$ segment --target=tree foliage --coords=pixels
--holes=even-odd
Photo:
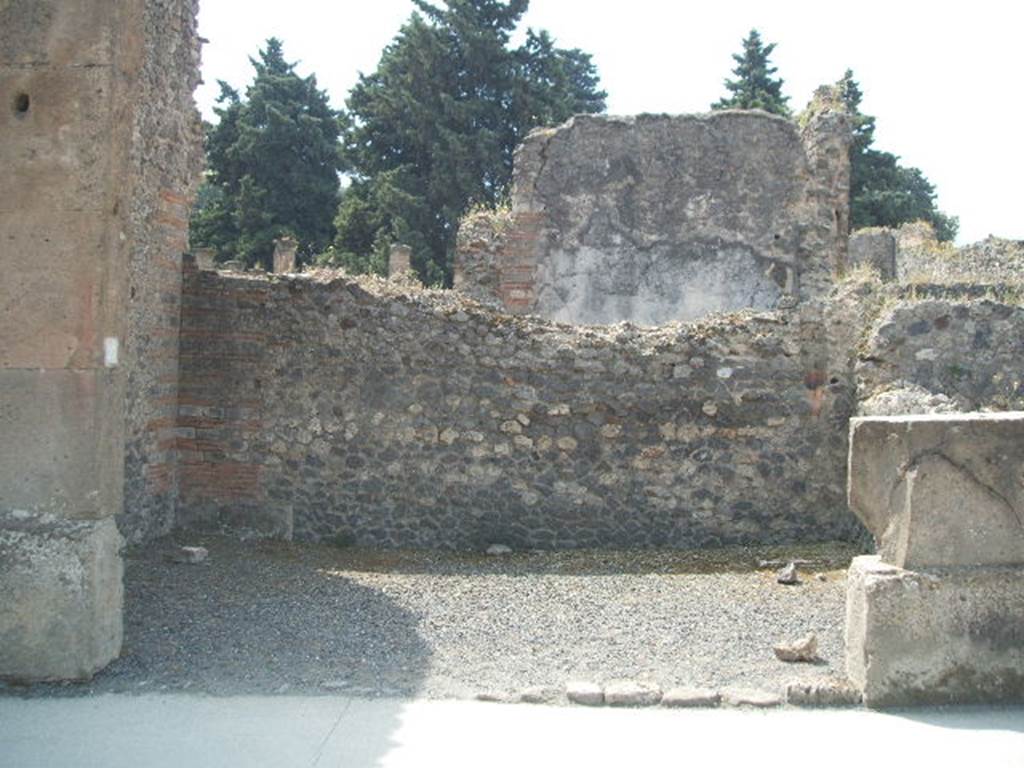
[[[743,51],[732,56],[737,65],[732,71],[736,79],[726,79],[725,86],[730,93],[712,106],[713,110],[728,109],[761,109],[777,115],[790,116],[790,111],[787,105],[788,98],[781,93],[784,81],[780,78],[773,78],[778,69],[770,64],[770,56],[776,47],[776,43],[764,44],[757,29],[752,29],[747,37],[742,41]]]
[[[271,37],[257,59],[250,59],[256,74],[243,99],[223,81],[216,111],[220,122],[206,129],[207,177],[192,219],[192,245],[214,248],[220,260],[239,259],[250,265],[271,266],[275,238],[289,234],[298,240],[300,258],[324,250],[334,236],[332,219],[338,203],[340,159],[339,148],[339,115],[330,108],[326,93],[318,89],[315,76],[301,78],[284,58],[282,42]]]
[[[589,55],[577,49],[560,49],[546,32],[528,32],[524,44],[510,48],[510,38],[528,5],[528,0],[446,0],[436,7],[423,0],[412,0],[417,9],[384,51],[376,71],[360,77],[347,102],[350,125],[344,136],[344,156],[355,179],[343,194],[336,221],[337,235],[329,260],[362,271],[383,269],[388,243],[401,241],[413,247],[414,266],[426,282],[451,284],[451,258],[458,221],[472,204],[494,205],[508,194],[514,149],[533,127],[561,122],[576,113],[603,111],[605,98]]]
[[[838,85],[852,119],[853,139],[850,152],[851,172],[851,226],[855,228],[871,226],[895,227],[903,223],[923,220],[932,223],[939,240],[952,240],[956,235],[959,223],[957,218],[944,213],[936,208],[934,187],[918,168],[901,166],[897,155],[873,149],[875,125],[874,117],[861,113],[860,106],[863,95],[851,70],[847,70]]]

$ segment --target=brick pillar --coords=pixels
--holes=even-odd
[[[296,271],[296,256],[299,243],[293,238],[285,236],[275,240],[275,248],[273,256],[273,272],[277,274],[284,274],[291,273]]]

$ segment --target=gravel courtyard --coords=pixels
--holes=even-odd
[[[235,541],[224,537],[181,532],[126,553],[125,639],[122,657],[88,684],[6,689],[16,694],[188,691],[213,694],[333,692],[372,697],[474,698],[482,694],[512,697],[534,686],[562,687],[568,680],[608,681],[623,678],[653,681],[666,689],[676,686],[753,689],[778,693],[787,682],[813,682],[842,674],[845,568],[857,550],[848,544],[702,551],[516,553],[499,556],[412,552],[369,552],[323,545]],[[787,665],[774,658],[773,645],[813,631],[819,635],[820,663]],[[775,568],[759,563],[803,558],[800,585],[776,584]],[[207,546],[210,558],[197,565],[174,563],[168,556],[178,544]]]

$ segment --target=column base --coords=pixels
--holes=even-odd
[[[124,542],[112,518],[95,521],[64,520],[15,512],[0,514],[0,679],[16,682],[33,682],[88,679],[119,655],[122,642],[123,564],[119,553]]]
[[[847,592],[846,643],[847,674],[851,682],[862,691],[865,705],[875,708],[927,704],[1024,702],[1024,567],[977,567],[915,572],[882,563],[877,556],[855,557],[849,570]]]

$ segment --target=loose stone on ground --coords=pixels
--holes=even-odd
[[[617,680],[609,683],[605,686],[604,699],[609,706],[627,706],[631,707],[654,706],[660,703],[662,696],[662,692],[659,686],[655,683],[648,681]]]

